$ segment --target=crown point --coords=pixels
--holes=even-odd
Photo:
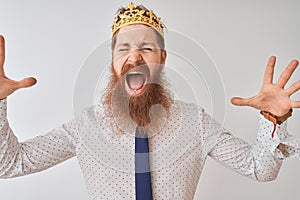
[[[130,10],[132,11],[134,7],[135,8],[136,7],[134,3],[132,1],[129,5]]]
[[[150,18],[149,22],[152,23],[153,19],[153,11],[151,10],[149,10],[149,18]]]

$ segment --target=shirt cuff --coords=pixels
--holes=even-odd
[[[288,135],[287,126],[287,121],[286,121],[279,125],[277,124],[275,125],[270,121],[266,119],[261,115],[260,114],[259,124],[258,139],[257,137],[258,142],[262,144],[265,148],[272,152],[272,154],[280,159],[284,159],[289,157],[293,157],[295,158],[299,156],[299,145],[296,139],[296,138],[289,134]],[[285,146],[285,153],[283,154],[278,148],[279,144],[284,144]]]
[[[1,99],[0,102],[0,118],[6,118],[7,116],[7,98],[3,98],[5,99]]]

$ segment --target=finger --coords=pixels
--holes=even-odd
[[[36,85],[37,80],[35,78],[31,77],[27,78],[26,78],[20,81],[17,81],[15,87],[15,89],[25,88],[33,86],[35,83]]]
[[[0,37],[0,76],[5,76],[4,72],[4,68],[5,54],[5,41],[3,36],[1,34]]]
[[[294,108],[300,108],[300,101],[291,101],[291,107]]]
[[[293,85],[292,85],[287,89],[286,90],[287,93],[290,97],[292,95],[300,89],[300,80],[296,81],[298,82],[293,83]]]
[[[264,76],[264,83],[271,83],[271,85],[273,81],[274,67],[276,62],[276,58],[275,56],[271,56],[269,59],[268,63],[267,64]]]
[[[250,100],[246,98],[234,97],[231,99],[231,103],[237,106],[250,106],[249,101]]]
[[[299,62],[296,60],[292,60],[282,73],[277,83],[278,86],[282,88],[284,87],[290,78],[292,74],[298,65]]]

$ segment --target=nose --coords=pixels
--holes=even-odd
[[[133,64],[137,64],[141,62],[143,59],[140,51],[138,50],[134,50],[130,52],[128,56],[128,62]]]

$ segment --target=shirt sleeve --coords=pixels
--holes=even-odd
[[[227,131],[217,122],[204,112],[202,118],[206,135],[204,141],[204,145],[209,155],[218,162],[227,167],[243,175],[258,181],[270,181],[276,179],[282,164],[282,160],[288,157],[297,157],[299,153],[299,146],[295,138],[288,134],[287,129],[287,122],[284,123],[275,127],[273,123],[260,116],[260,120],[257,138],[255,144],[251,145],[239,138],[234,136],[228,131]],[[286,145],[285,154],[283,155],[277,147],[281,143]],[[274,131],[274,137],[271,136]]]
[[[74,120],[62,125],[61,127],[54,129],[43,135],[27,140],[23,142],[19,142],[9,125],[7,118],[7,99],[0,100],[0,178],[9,178],[24,175],[41,171],[53,166],[76,155],[76,148],[79,125],[77,121]]]

